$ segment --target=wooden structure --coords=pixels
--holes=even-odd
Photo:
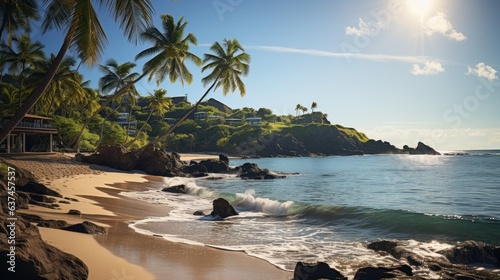
[[[0,151],[8,153],[41,152],[53,152],[53,135],[57,134],[57,130],[53,128],[50,122],[51,118],[36,115],[26,114],[24,118],[17,125],[0,145]],[[1,120],[0,126],[3,126],[10,118],[6,117]]]

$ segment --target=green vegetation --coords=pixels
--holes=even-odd
[[[121,145],[133,149],[152,144],[176,151],[222,151],[231,152],[243,145],[257,144],[260,137],[275,133],[290,133],[300,140],[324,128],[333,129],[325,115],[317,110],[318,104],[312,101],[310,108],[297,104],[295,115],[276,115],[268,108],[245,108],[221,111],[202,101],[210,92],[221,88],[223,95],[237,91],[243,96],[247,93],[242,78],[249,73],[250,56],[236,39],[224,39],[211,45],[209,53],[205,53],[203,60],[189,51],[190,47],[197,45],[197,37],[187,31],[188,24],[182,17],[176,21],[171,15],[161,15],[161,30],[151,25],[153,9],[149,0],[121,0],[119,5],[111,1],[103,1],[103,6],[120,25],[128,39],[134,43],[140,40],[147,44],[146,48],[135,55],[135,59],[148,58],[140,72],[136,71],[134,62],[118,62],[111,57],[98,67],[102,74],[96,89],[89,88],[90,83],[77,71],[82,63],[92,67],[103,52],[106,40],[105,32],[101,27],[92,1],[45,1],[46,16],[40,20],[38,13],[40,9],[36,1],[21,1],[28,6],[17,7],[9,1],[1,4],[3,17],[10,22],[0,28],[0,64],[2,70],[0,84],[0,117],[9,116],[11,120],[0,128],[0,140],[4,139],[16,124],[28,113],[51,117],[53,125],[58,131],[60,142],[64,148],[80,148],[86,150],[95,150],[101,145]],[[195,82],[188,66],[201,67],[201,71],[207,73],[200,82],[208,89],[196,103],[181,102],[174,105],[166,90],[158,87],[146,97],[135,88],[135,84],[145,76],[159,84],[167,78],[172,83],[189,84]],[[29,27],[31,23],[39,24],[43,32],[53,29],[65,32],[63,44],[57,54],[46,55],[43,44],[30,40]],[[335,130],[347,137],[367,141],[367,136],[353,129],[337,125]],[[71,45],[74,50],[75,57],[65,55]],[[204,116],[195,118],[195,112],[205,112]],[[186,65],[185,61],[190,61],[193,65]]]

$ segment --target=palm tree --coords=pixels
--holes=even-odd
[[[296,116],[298,116],[299,112],[303,106],[301,104],[297,104],[295,109],[296,113]]]
[[[181,17],[176,24],[172,15],[162,15],[161,17],[164,33],[162,33],[155,27],[149,27],[146,31],[141,34],[141,38],[145,41],[153,43],[153,46],[143,51],[136,55],[136,60],[151,55],[155,55],[153,58],[145,63],[143,69],[143,73],[149,73],[148,81],[151,81],[154,75],[158,86],[164,79],[168,75],[171,83],[175,83],[179,78],[184,87],[184,81],[190,85],[192,81],[192,75],[187,68],[184,62],[188,59],[195,63],[198,67],[202,65],[202,60],[198,57],[189,51],[190,44],[197,45],[197,38],[191,32],[184,36],[185,29],[188,22],[183,22],[183,17]]]
[[[48,86],[43,95],[37,108],[45,108],[45,114],[50,114],[67,103],[72,99],[83,102],[84,92],[81,84],[82,76],[77,72],[71,69],[71,68],[75,66],[76,62],[72,57],[65,57]],[[48,60],[35,63],[35,69],[30,71],[29,76],[27,80],[28,88],[34,88],[37,84],[44,76],[46,72],[50,69],[54,62],[56,56],[52,55]]]
[[[42,24],[42,29],[44,32],[50,29],[55,28],[62,30],[67,30],[63,42],[52,66],[18,111],[0,130],[0,142],[4,140],[11,131],[16,126],[35,104],[42,95],[45,90],[54,76],[70,46],[74,48],[77,53],[78,57],[82,57],[86,64],[94,65],[101,54],[104,48],[106,41],[106,36],[93,5],[94,1],[86,0],[69,0],[63,1],[55,0],[47,1],[48,5],[46,11],[46,15]],[[153,8],[150,0],[98,0],[99,6],[105,8],[113,15],[114,19],[120,21],[120,26],[128,37],[129,41],[137,42],[137,35],[151,25],[151,16],[153,12]]]
[[[311,107],[311,120],[314,124],[314,109],[318,108],[317,107],[317,103],[316,102],[312,102]]]
[[[299,109],[302,110],[303,114],[307,112],[308,110],[308,108],[303,106]]]
[[[240,43],[235,39],[230,40],[224,39],[223,44],[216,42],[212,45],[210,49],[215,54],[205,54],[203,62],[202,72],[206,70],[212,69],[212,72],[202,79],[204,86],[211,82],[213,82],[201,98],[197,102],[174,126],[170,127],[163,137],[169,134],[176,128],[190,115],[195,111],[198,106],[214,87],[214,92],[218,87],[222,87],[224,97],[229,91],[233,92],[238,89],[242,98],[246,93],[246,88],[240,77],[241,75],[246,76],[249,72],[250,55],[246,53]],[[155,142],[159,141],[158,137]]]
[[[129,83],[131,83],[140,76],[137,72],[131,73],[129,72],[137,65],[131,62],[126,62],[122,64],[118,64],[115,59],[109,59],[106,64],[100,66],[101,71],[103,71],[105,75],[99,79],[99,85],[103,93],[108,93],[112,90],[114,90],[114,94],[108,98],[108,100],[103,107],[112,102],[112,100],[116,100],[118,104],[103,120],[101,126],[100,139],[102,139],[104,130],[105,123],[111,115],[112,115],[121,107],[125,94],[129,99],[133,99],[139,95],[134,85],[129,87],[125,90],[119,90],[125,87]],[[88,119],[82,128],[80,134],[82,133],[92,119],[98,113],[96,112],[92,117]],[[130,122],[130,115],[129,113],[128,121]],[[99,148],[100,141],[97,145]],[[128,134],[128,127],[127,132]]]
[[[168,90],[162,89],[155,89],[152,95],[150,92],[147,98],[149,103],[148,108],[151,110],[145,122],[137,132],[135,137],[124,146],[127,147],[133,143],[137,138],[139,134],[148,123],[152,115],[162,116],[166,113],[168,109],[172,104],[172,100],[166,96]]]
[[[16,45],[15,49],[5,44],[2,48],[2,54],[6,61],[9,65],[9,69],[12,74],[16,77],[19,82],[19,107],[22,104],[24,80],[25,80],[27,75],[26,70],[31,67],[38,61],[45,60],[45,55],[43,51],[44,45],[38,41],[32,43],[28,35],[22,35],[19,37],[15,37],[12,39]]]
[[[17,30],[22,29],[28,34],[30,30],[30,20],[38,20],[39,18],[37,1],[33,0],[4,0],[0,2],[0,17],[1,21],[0,30],[0,39],[2,39],[5,31],[7,32],[7,43],[10,47],[12,41],[13,35]]]

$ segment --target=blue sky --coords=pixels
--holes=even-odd
[[[187,30],[198,37],[198,46],[192,48],[192,52],[203,58],[212,43],[227,38],[237,38],[252,58],[249,76],[244,78],[248,94],[243,98],[236,92],[223,97],[221,90],[209,95],[233,108],[250,107],[266,107],[278,114],[295,114],[295,107],[298,103],[310,108],[311,102],[317,102],[318,109],[328,114],[330,121],[363,131],[371,138],[389,141],[399,147],[407,144],[414,147],[419,140],[441,150],[500,148],[500,82],[497,71],[500,67],[500,32],[494,30],[500,23],[497,13],[500,9],[500,1],[432,0],[375,1],[223,0],[190,1],[186,0],[166,1],[153,1],[156,12],[155,25],[160,29],[159,14],[172,14],[176,20],[182,16],[189,22]],[[134,45],[128,42],[118,27],[106,13],[100,13],[109,43],[100,63],[114,57],[119,63],[133,61],[136,54],[148,46],[143,44]],[[201,80],[205,76],[197,66],[187,64],[195,78],[191,85],[171,84],[167,81],[159,86],[168,90],[170,96],[187,95],[192,103],[205,92]],[[42,41],[48,51],[57,52],[63,37],[61,32],[42,33],[33,37]],[[101,74],[98,69],[85,67],[82,72],[96,86]],[[143,96],[157,88],[156,83],[143,80],[136,86]],[[136,71],[141,72],[144,59],[137,61]]]

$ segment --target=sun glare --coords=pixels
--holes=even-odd
[[[411,13],[419,17],[423,17],[424,16],[430,12],[434,6],[435,0],[407,0],[407,7],[410,13]]]

